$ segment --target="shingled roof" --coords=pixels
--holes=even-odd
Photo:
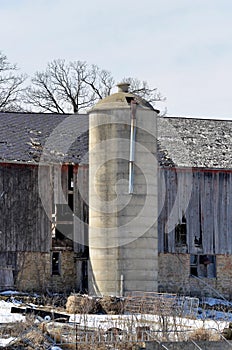
[[[0,161],[10,161],[32,163],[38,163],[42,157],[43,161],[58,162],[68,162],[79,163],[83,160],[88,148],[88,116],[84,114],[77,115],[49,114],[25,113],[0,113]]]
[[[37,163],[42,159],[45,161],[60,162],[87,163],[88,143],[88,115],[84,114],[80,115],[75,115],[24,113],[0,113],[0,161],[9,161],[31,163]],[[160,166],[179,167],[226,168],[232,168],[231,154],[232,148],[232,120],[222,120],[176,117],[158,117],[158,158]]]
[[[165,166],[175,166],[213,168],[232,168],[232,160],[231,156],[232,146],[232,120],[223,120],[179,117],[158,117],[158,137],[159,159],[160,165]]]

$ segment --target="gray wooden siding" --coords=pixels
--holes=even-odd
[[[186,252],[193,254],[199,253],[206,254],[232,254],[232,172],[228,171],[213,170],[179,169],[160,169],[159,184],[159,205],[160,209],[159,224],[159,252],[178,252],[175,242],[175,226],[182,221],[183,215],[186,218],[187,240]],[[200,247],[194,243],[202,237],[202,243]]]
[[[50,236],[51,232],[51,226],[50,221],[44,209],[39,195],[38,176],[38,166],[27,165],[1,164],[0,169],[0,252],[35,251],[47,252],[50,250],[51,240]],[[42,185],[46,194],[46,200],[51,202],[50,169],[47,165],[41,169],[42,178]]]

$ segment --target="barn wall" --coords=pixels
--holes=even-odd
[[[77,280],[73,251],[61,251],[61,258],[60,275],[52,275],[51,268],[51,254],[49,253],[28,252],[20,253],[18,255],[18,267],[19,271],[15,280],[15,288],[19,290],[28,291],[30,292],[35,291],[39,291],[43,292],[47,291],[54,292],[69,292],[75,290],[76,286],[76,280]]]
[[[194,254],[200,253],[209,254],[232,254],[232,172],[220,170],[180,169],[173,169],[160,169],[159,185],[159,207],[160,211],[159,222],[159,252],[171,252],[175,253],[180,252],[180,247],[176,247],[175,236],[175,227],[182,222],[184,216],[186,220],[187,238],[186,246],[182,248],[182,252]],[[200,240],[202,244],[195,243]]]
[[[86,237],[87,231],[83,221],[88,221],[88,207],[78,190],[73,184],[84,186],[83,190],[88,190],[88,172],[87,168],[78,175],[78,165],[48,165],[38,166],[27,164],[11,164],[1,163],[0,171],[0,289],[15,288],[27,290],[48,290],[57,291],[74,290],[83,284],[81,275],[84,271],[83,263],[78,261],[77,252],[86,250],[80,245],[76,248],[74,253],[74,226],[76,242],[82,242],[82,237]],[[61,251],[61,275],[51,275],[51,257],[52,251]],[[74,212],[80,216],[82,224],[78,226],[74,225]],[[68,220],[66,211],[59,210],[63,204],[68,210]],[[39,190],[43,192],[41,201]],[[61,229],[58,235],[56,229]]]
[[[50,221],[44,209],[39,196],[38,171],[38,166],[27,165],[3,164],[1,162],[0,169],[0,252],[31,251],[49,252],[51,242],[50,235]],[[51,204],[51,193],[49,184],[50,178],[50,171],[49,167],[45,166],[41,168],[41,177],[42,185],[47,196],[46,201]]]
[[[219,297],[221,295],[231,300],[232,298],[232,287],[231,283],[232,275],[232,255],[223,255],[221,254],[216,256],[216,278],[198,278],[190,277],[190,254],[175,254],[165,253],[167,254],[159,253],[159,270],[158,277],[159,291],[190,295],[199,297],[210,296]]]

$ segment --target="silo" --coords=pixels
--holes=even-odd
[[[134,291],[157,291],[158,260],[157,205],[158,200],[157,196],[156,121],[157,113],[150,104],[138,97],[128,92],[128,84],[119,84],[117,93],[113,94],[98,102],[89,113],[89,253],[90,257],[89,266],[89,293],[95,295],[116,295],[121,296]]]

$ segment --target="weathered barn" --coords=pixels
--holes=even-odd
[[[159,229],[159,290],[204,295],[215,294],[215,291],[232,299],[232,287],[231,283],[232,271],[232,176],[231,149],[232,122],[228,120],[218,120],[183,118],[159,118],[159,135],[158,140],[160,152],[160,175],[159,198],[160,202]]]
[[[0,289],[15,288],[29,290],[45,290],[54,291],[87,290],[88,286],[88,163],[88,115],[73,115],[1,113],[0,150],[0,282]],[[158,286],[160,291],[197,294],[210,294],[213,289],[228,297],[232,297],[231,279],[232,275],[232,166],[230,158],[232,122],[228,121],[171,117],[158,117],[158,151],[159,173],[158,195],[159,201],[158,232]]]
[[[88,169],[85,163],[80,164],[80,159],[84,160],[84,155],[88,147],[88,119],[86,115],[68,116],[70,115],[1,113],[0,150],[0,206],[1,210],[0,223],[0,289],[15,288],[23,290],[58,291],[83,290],[87,289],[87,264],[88,254],[87,243],[83,238],[86,230],[85,225],[88,220],[88,208],[78,190],[77,181],[82,182],[88,193]],[[74,214],[82,219],[82,224],[74,219]],[[78,232],[79,237],[75,237],[75,232]]]

